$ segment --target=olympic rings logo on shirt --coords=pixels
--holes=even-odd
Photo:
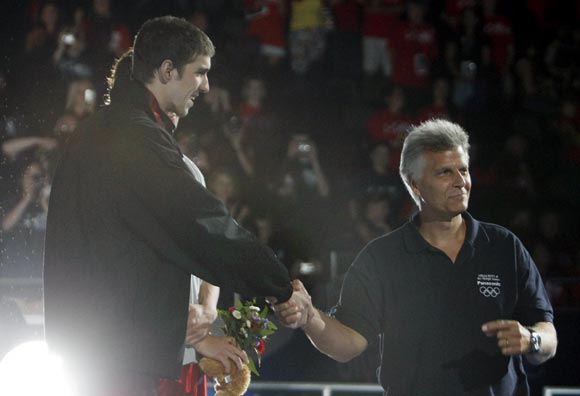
[[[501,292],[499,287],[485,286],[481,286],[479,289],[480,293],[486,297],[497,297],[500,293]]]

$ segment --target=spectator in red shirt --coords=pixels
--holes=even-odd
[[[446,24],[448,28],[452,31],[456,31],[458,28],[460,17],[463,12],[466,8],[472,8],[476,6],[478,2],[477,0],[446,0],[441,13],[441,18]]]
[[[372,101],[377,97],[382,85],[377,83],[377,79],[379,82],[390,77],[392,73],[392,58],[389,40],[393,27],[398,21],[400,15],[404,8],[405,0],[366,0],[364,8],[364,17],[362,31],[363,36],[362,41],[363,69],[365,80],[364,88],[367,99]],[[380,73],[379,79],[375,78],[378,72]]]
[[[246,18],[249,22],[248,31],[248,35],[258,40],[260,44],[260,49],[261,55],[266,62],[266,66],[277,66],[286,54],[286,40],[284,32],[285,4],[282,0],[252,0],[246,11]]]
[[[264,101],[267,96],[267,89],[264,81],[258,77],[250,76],[245,79],[244,82],[241,93],[242,100],[239,106],[239,113],[242,121],[245,125],[252,120],[255,116],[259,116],[263,109]]]
[[[511,94],[513,90],[513,82],[510,71],[514,61],[514,35],[511,22],[507,17],[497,14],[496,10],[497,4],[497,0],[483,0],[483,6],[484,22],[483,31],[485,36],[489,39],[490,55],[490,61],[492,66],[500,76],[504,94]]]
[[[361,51],[362,7],[361,1],[357,0],[332,0],[331,2],[334,19],[334,30],[330,33],[329,40],[330,57],[333,76],[337,81],[343,81],[348,80],[352,82],[358,82],[361,75]]]
[[[444,78],[437,78],[432,85],[432,102],[428,105],[420,109],[417,114],[418,122],[422,123],[423,122],[434,118],[451,120],[448,103],[449,97],[449,82]]]
[[[367,128],[371,141],[375,142],[386,142],[392,150],[391,154],[390,163],[391,168],[396,170],[398,166],[403,141],[414,120],[409,114],[404,111],[405,105],[405,92],[399,87],[394,87],[386,99],[387,107],[379,110],[372,115],[367,123]]]
[[[421,104],[423,98],[428,97],[427,92],[431,74],[431,64],[436,58],[438,53],[436,32],[433,26],[425,22],[424,18],[425,12],[425,6],[417,0],[410,0],[408,4],[407,20],[397,24],[392,34],[391,47],[392,51],[393,67],[392,82],[405,88],[409,106],[412,110],[416,110]]]

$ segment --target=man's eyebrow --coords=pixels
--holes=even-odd
[[[199,73],[204,73],[204,74],[209,72],[210,70],[210,68],[206,67],[200,67],[196,69],[196,72]]]

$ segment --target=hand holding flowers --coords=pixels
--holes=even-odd
[[[217,392],[215,396],[238,396],[244,394],[249,385],[251,377],[250,371],[259,376],[254,359],[256,359],[260,367],[261,357],[265,350],[265,342],[268,336],[272,335],[277,329],[276,325],[267,319],[268,310],[266,306],[263,310],[256,306],[256,301],[238,302],[227,310],[218,310],[218,314],[224,323],[222,329],[227,339],[228,339],[247,354],[247,365],[243,364],[241,370],[234,365],[230,365],[230,371],[220,361],[209,358],[200,359],[200,367],[206,374],[215,378],[216,382],[215,388]]]
[[[255,299],[244,303],[240,301],[235,305],[226,310],[218,310],[218,314],[224,323],[223,330],[225,335],[233,338],[237,345],[248,354],[249,358],[248,366],[254,374],[259,375],[254,360],[255,357],[259,367],[261,363],[261,357],[265,350],[265,342],[267,338],[274,333],[277,329],[276,325],[267,318],[268,308],[261,309],[255,305]]]

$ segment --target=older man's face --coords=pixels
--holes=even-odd
[[[453,149],[440,152],[427,152],[423,153],[424,167],[421,177],[413,181],[413,189],[421,200],[421,215],[434,219],[446,220],[456,216],[467,209],[471,187],[471,180],[469,170],[469,160],[468,155],[460,146]]]

